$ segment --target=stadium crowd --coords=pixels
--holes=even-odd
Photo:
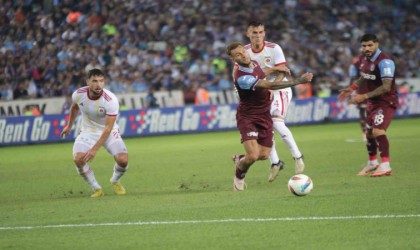
[[[116,94],[162,90],[182,90],[188,96],[203,87],[209,91],[231,89],[231,62],[224,54],[226,43],[233,41],[248,42],[244,34],[249,20],[260,20],[266,24],[267,40],[278,43],[282,46],[289,66],[296,75],[307,71],[314,72],[313,89],[314,95],[337,94],[341,82],[348,82],[348,68],[359,49],[358,39],[365,31],[378,34],[382,48],[393,57],[398,66],[397,77],[420,77],[420,46],[418,42],[420,31],[419,19],[420,3],[415,0],[373,1],[361,0],[336,1],[326,0],[285,0],[281,1],[249,0],[212,1],[184,0],[165,1],[161,0],[112,0],[108,1],[92,0],[0,0],[0,77],[1,101],[24,98],[39,98],[68,95],[84,83],[84,73],[95,66],[103,69],[109,76],[108,88]]]

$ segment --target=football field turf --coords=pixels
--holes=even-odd
[[[261,161],[253,165],[246,178],[248,188],[244,192],[232,193],[233,164],[230,155],[244,152],[237,131],[125,139],[129,152],[129,171],[121,180],[128,192],[125,196],[114,195],[109,184],[113,165],[112,158],[102,148],[91,164],[97,179],[103,185],[106,196],[96,199],[89,198],[91,191],[78,175],[72,162],[72,143],[50,144],[0,148],[0,249],[249,249],[420,249],[420,170],[418,161],[420,142],[420,119],[393,120],[388,132],[391,148],[391,163],[394,173],[389,177],[374,178],[355,176],[367,159],[365,147],[358,124],[352,123],[290,127],[298,144],[304,154],[307,167],[305,173],[313,179],[315,189],[306,197],[295,197],[287,189],[287,182],[294,172],[294,162],[284,144],[277,136],[277,150],[281,159],[286,162],[286,166],[274,183],[267,183],[269,161]]]

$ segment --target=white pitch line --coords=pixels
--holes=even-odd
[[[332,220],[346,220],[369,219],[378,219],[401,218],[420,218],[420,214],[409,214],[407,215],[376,215],[354,216],[344,216],[322,217],[296,217],[274,218],[250,218],[228,219],[200,220],[189,220],[167,221],[159,221],[141,222],[143,221],[135,222],[123,222],[105,223],[101,223],[93,224],[95,223],[81,224],[72,224],[52,225],[30,226],[4,227],[0,227],[0,230],[14,230],[37,229],[60,228],[90,227],[118,226],[128,226],[135,225],[139,226],[148,225],[164,225],[187,224],[217,223],[247,222],[260,222],[283,221],[289,221]]]

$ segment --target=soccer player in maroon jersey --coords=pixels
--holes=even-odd
[[[398,106],[398,96],[395,81],[395,65],[393,60],[379,49],[379,43],[375,34],[365,34],[360,39],[362,54],[359,59],[360,63],[359,69],[360,73],[360,78],[352,85],[342,90],[339,96],[339,100],[343,100],[349,97],[349,104],[358,104],[367,101],[367,116],[366,121],[368,130],[367,135],[367,147],[369,158],[367,165],[357,175],[364,176],[370,175],[372,177],[388,176],[392,174],[392,170],[390,166],[389,142],[386,135],[386,131],[390,124]],[[352,91],[357,89],[364,84],[366,90],[351,96]],[[381,163],[379,164],[377,157],[378,148],[380,153]]]
[[[248,170],[255,161],[268,159],[273,143],[273,124],[270,113],[270,108],[271,102],[269,89],[275,90],[290,87],[298,84],[310,82],[313,76],[312,73],[306,73],[295,79],[288,77],[288,81],[279,80],[272,82],[265,80],[265,75],[263,71],[256,61],[251,60],[242,43],[235,42],[228,45],[226,49],[227,54],[239,66],[233,71],[234,84],[240,100],[237,110],[236,118],[237,120],[237,127],[241,135],[241,142],[245,150],[245,155],[234,155],[233,158],[235,165],[235,173],[233,187],[233,191],[242,191],[245,187],[245,183],[244,179]]]

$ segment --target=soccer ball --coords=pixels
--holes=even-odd
[[[306,195],[310,193],[313,187],[313,183],[310,177],[307,176],[303,174],[298,174],[291,177],[288,182],[288,188],[290,192],[297,196],[302,196]]]

